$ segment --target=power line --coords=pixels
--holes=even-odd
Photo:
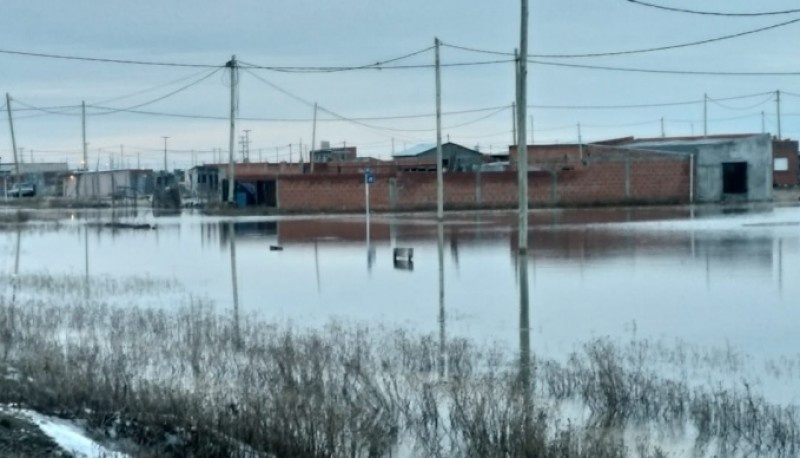
[[[731,39],[762,32],[800,22],[800,18],[796,18],[788,21],[768,26],[737,33],[685,43],[655,47],[629,50],[573,54],[529,54],[528,58],[577,58],[604,57],[645,53],[669,50],[702,45]],[[513,56],[513,53],[493,51],[455,45],[443,44],[443,45],[451,48],[470,52],[494,55],[498,55]]]
[[[763,16],[782,15],[800,13],[800,9],[794,9],[777,11],[746,13],[719,12],[711,11],[704,11],[681,8],[673,7],[650,3],[638,0],[627,0],[628,2],[649,7],[668,11],[692,14],[714,16],[737,17],[752,17]]]
[[[168,93],[151,100],[121,109],[114,109],[101,113],[94,113],[91,115],[103,115],[112,114],[120,111],[131,110],[153,104],[166,99],[186,90],[204,81],[220,71],[223,68],[217,68],[202,77]]]
[[[649,108],[677,106],[702,104],[704,101],[702,99],[698,100],[672,102],[643,104],[613,105],[528,105],[529,108],[546,109],[628,109]],[[734,96],[714,99],[718,101],[723,101],[736,100],[757,97],[774,94],[774,92],[763,92],[759,93]]]
[[[597,70],[625,72],[642,73],[663,74],[684,75],[726,76],[796,76],[800,75],[800,71],[784,72],[737,72],[715,71],[672,70],[648,69],[626,67],[604,66],[584,64],[575,64],[559,62],[551,62],[528,59],[528,62],[537,65]]]
[[[123,59],[103,58],[46,53],[29,52],[4,49],[0,49],[0,54],[19,55],[29,57],[45,58],[67,60],[84,61],[102,63],[125,64],[151,66],[178,67],[186,67],[219,68],[224,67],[221,65],[199,64],[168,62],[133,60]]]
[[[175,80],[164,83],[148,88],[140,90],[127,94],[115,97],[94,102],[96,104],[103,104],[113,102],[120,100],[137,96],[145,93],[150,92],[197,77],[206,71],[205,69],[187,76],[185,76]]]
[[[731,110],[749,110],[762,105],[774,99],[775,97],[775,92],[768,94],[768,97],[754,104],[749,105],[744,107],[734,107],[726,104],[720,103],[720,99],[713,99],[709,98],[708,100],[718,106]]]
[[[252,69],[257,69],[270,70],[282,72],[306,72],[310,73],[325,72],[336,72],[373,69],[382,67],[387,64],[407,59],[427,52],[433,50],[432,46],[393,58],[365,65],[351,66],[329,66],[309,67],[299,66],[291,67],[269,66],[264,66],[238,61]]]

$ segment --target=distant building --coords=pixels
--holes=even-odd
[[[773,186],[788,187],[796,186],[800,181],[799,175],[800,171],[798,163],[798,141],[794,140],[773,140]]]
[[[20,182],[33,184],[36,190],[36,195],[41,196],[56,196],[61,194],[61,179],[69,171],[67,163],[43,163],[36,162],[32,163],[19,163],[19,179],[15,179],[16,169],[14,163],[6,163],[0,164],[0,192],[6,187],[11,187],[14,182]]]
[[[450,142],[442,144],[442,167],[444,171],[453,172],[459,172],[476,171],[486,161],[486,157],[478,151]],[[393,154],[392,159],[397,163],[399,171],[436,171],[436,164],[437,146],[433,144],[420,144],[408,149]]]
[[[148,170],[136,169],[132,170],[118,170],[72,173],[63,178],[63,196],[67,198],[84,199],[101,199],[115,197],[138,197],[144,195],[152,194],[155,184],[153,170]]]
[[[329,142],[323,141],[322,140],[320,149],[310,151],[311,161],[315,163],[344,162],[355,160],[357,156],[357,148],[354,146],[331,147]]]

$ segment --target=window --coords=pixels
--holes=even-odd
[[[788,171],[789,169],[789,162],[788,158],[784,158],[778,157],[779,158],[774,158],[774,171]]]

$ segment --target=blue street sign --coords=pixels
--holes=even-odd
[[[368,184],[373,184],[375,181],[375,176],[370,173],[369,172],[366,176],[366,180]]]

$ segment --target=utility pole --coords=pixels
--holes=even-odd
[[[517,134],[517,124],[518,120],[516,108],[516,104],[514,101],[512,104],[512,145],[516,144],[518,139]]]
[[[664,123],[664,119],[663,116],[660,120],[661,128],[661,137],[664,138],[665,138],[665,130]]]
[[[89,169],[88,162],[88,157],[86,137],[86,122],[85,101],[82,101],[82,133],[83,169],[86,173]]]
[[[120,163],[120,168],[125,168],[124,161],[124,145],[120,145],[120,160],[119,165]]]
[[[781,140],[782,136],[781,121],[781,105],[780,90],[777,90],[776,93],[777,118],[777,140]]]
[[[312,132],[311,147],[309,156],[310,168],[311,173],[314,173],[314,166],[316,159],[314,156],[314,151],[316,147],[316,136],[317,114],[318,105],[315,101],[314,108],[313,121],[312,128]]]
[[[765,133],[765,113],[762,109],[761,114],[761,132],[762,134]]]
[[[580,123],[578,123],[577,126],[578,143],[579,149],[579,157],[582,162],[583,160],[583,144],[582,140],[581,127]]]
[[[519,226],[518,248],[521,255],[526,254],[528,249],[528,167],[526,122],[527,94],[527,68],[528,46],[528,0],[521,0],[520,46],[517,61],[517,81],[518,133],[519,137],[517,149],[518,156]]]
[[[293,161],[293,155],[292,144],[290,144],[288,145],[289,149],[289,163],[292,163]]]
[[[14,183],[19,183],[20,178],[20,174],[18,158],[15,136],[12,114],[11,109],[11,100],[10,95],[6,92],[6,105],[9,123],[12,143],[12,149],[14,154],[15,172],[16,178]]]
[[[249,158],[250,148],[250,144],[249,135],[250,129],[246,129],[244,130],[245,134],[245,162],[250,162],[250,156]]]
[[[533,145],[534,143],[534,119],[533,115],[531,115],[529,116],[530,122],[530,144]]]
[[[137,152],[137,169],[139,170],[141,169],[140,156],[140,152]]]
[[[160,137],[165,140],[164,141],[164,170],[166,174],[168,172],[167,153],[167,140],[171,137],[165,136]]]
[[[436,97],[436,128],[437,148],[436,152],[437,170],[437,218],[439,222],[443,221],[443,202],[444,198],[443,185],[443,172],[442,167],[443,158],[441,132],[441,86],[440,53],[440,42],[438,38],[435,38],[435,75]]]
[[[230,125],[229,142],[228,195],[228,203],[234,203],[235,179],[234,150],[235,128],[235,120],[237,105],[236,100],[238,81],[238,71],[236,57],[234,54],[230,61],[225,65],[231,69],[230,110]]]
[[[708,98],[707,94],[704,94],[704,113],[703,117],[704,127],[704,136],[705,138],[708,134],[707,127],[707,120],[708,122],[707,114],[707,110]]]

